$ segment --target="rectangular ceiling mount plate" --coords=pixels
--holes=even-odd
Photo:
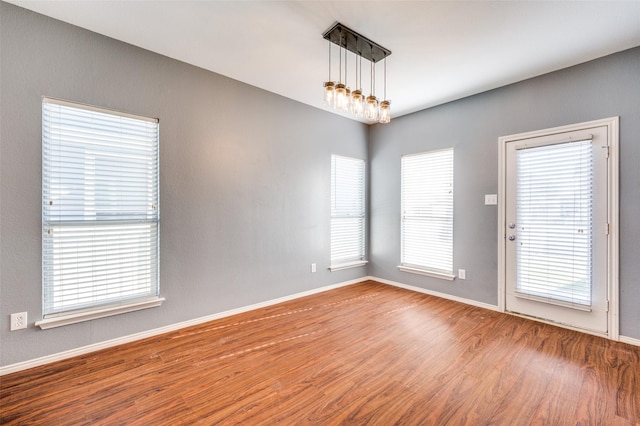
[[[392,52],[340,23],[336,23],[323,34],[323,38],[348,50],[374,63],[375,63],[389,56]]]

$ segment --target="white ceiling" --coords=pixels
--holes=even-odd
[[[328,79],[328,42],[321,36],[334,22],[340,22],[392,51],[387,64],[387,91],[395,117],[583,62],[640,45],[640,1],[270,1],[248,0],[225,1],[115,0],[9,0],[9,2],[93,31],[215,72],[321,109],[322,82]],[[382,66],[378,65],[377,96],[382,97]],[[353,88],[355,59],[351,55],[348,81]],[[333,79],[337,80],[338,49],[334,48]],[[366,96],[369,91],[368,64],[362,84]]]

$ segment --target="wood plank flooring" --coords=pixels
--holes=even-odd
[[[0,382],[0,425],[177,425],[182,424],[307,425],[640,425],[640,348],[369,281],[219,320],[1,377]]]

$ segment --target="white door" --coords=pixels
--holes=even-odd
[[[608,333],[608,237],[608,170],[609,146],[607,125],[508,141],[505,146],[504,257],[505,275],[505,310],[602,334]]]

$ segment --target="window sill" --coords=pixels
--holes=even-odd
[[[363,261],[358,261],[345,263],[336,265],[331,265],[328,269],[332,272],[333,272],[345,269],[364,266],[368,263],[368,261],[362,260]]]
[[[159,306],[163,303],[165,299],[161,297],[154,298],[130,303],[106,306],[93,309],[89,309],[74,311],[66,313],[56,314],[50,315],[34,324],[39,327],[43,330],[72,324],[91,320],[120,314]]]
[[[397,266],[397,268],[402,271],[405,272],[422,275],[451,281],[453,281],[456,277],[455,275],[439,272],[431,271],[423,269],[401,265]]]

